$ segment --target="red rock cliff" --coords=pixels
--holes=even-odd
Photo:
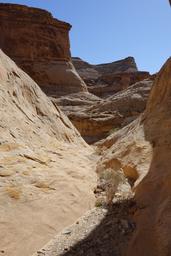
[[[0,28],[1,32],[0,43],[1,46],[12,58],[22,60],[43,60],[47,59],[54,60],[59,59],[65,60],[69,60],[70,58],[69,32],[71,25],[53,18],[49,12],[40,9],[34,8],[30,8],[25,6],[6,4],[0,4]]]
[[[70,51],[69,32],[71,25],[56,19],[48,12],[37,8],[33,8],[25,6],[12,4],[0,4],[0,46],[5,53],[7,54],[37,82],[43,89],[46,93],[52,96],[57,96],[72,92],[85,91],[86,87],[84,83],[79,77],[70,61],[71,57]]]

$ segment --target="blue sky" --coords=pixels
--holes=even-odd
[[[49,10],[57,18],[71,23],[73,27],[70,33],[71,46],[72,56],[78,56],[91,63],[100,63],[111,62],[129,56],[134,56],[140,70],[147,70],[153,73],[159,70],[162,65],[171,54],[171,9],[167,0],[82,0],[10,0],[1,2],[8,2],[28,5],[43,8]]]

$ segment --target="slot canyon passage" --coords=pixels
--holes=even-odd
[[[94,65],[71,55],[69,33],[72,25],[54,18],[48,11],[16,4],[0,4],[0,140],[0,255],[11,256],[58,256],[150,256],[171,256],[171,175],[170,169],[171,137],[170,133],[171,125],[170,111],[171,107],[171,58],[167,61],[158,73],[152,75],[147,71],[138,70],[136,60],[131,56],[109,63]]]

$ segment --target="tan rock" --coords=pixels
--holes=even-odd
[[[110,168],[114,171],[123,171],[125,175],[130,181],[132,186],[136,186],[143,178],[147,174],[152,157],[152,149],[149,142],[145,140],[145,134],[144,136],[143,126],[141,123],[141,116],[139,118],[127,126],[120,130],[114,133],[101,142],[97,143],[97,145],[102,151],[102,157],[99,162],[97,166],[97,172],[99,173]]]
[[[170,210],[171,191],[170,182],[171,177],[170,170],[170,165],[171,153],[170,149],[171,137],[170,132],[171,122],[170,113],[171,103],[170,99],[171,91],[171,57],[163,67],[158,75],[152,90],[143,119],[143,127],[145,135],[145,139],[153,146],[153,157],[150,163],[148,173],[141,183],[137,186],[135,198],[140,209],[137,212],[135,218],[137,228],[131,241],[128,249],[126,255],[150,255],[154,256],[158,255],[163,256],[171,254],[171,242],[170,231],[171,227]]]
[[[67,115],[74,125],[79,131],[85,140],[89,143],[93,143],[108,136],[110,134],[122,127],[128,124],[137,118],[144,110],[146,106],[146,102],[152,86],[153,82],[153,78],[149,79],[146,79],[140,82],[138,82],[124,90],[113,95],[104,100],[101,99],[89,93],[75,94],[70,95],[57,100],[56,101],[57,103]]]
[[[87,210],[94,206],[94,202],[93,187],[95,186],[96,178],[94,170],[96,161],[93,151],[83,140],[80,135],[65,115],[61,112],[59,108],[53,104],[30,77],[15,65],[16,64],[1,51],[0,52],[0,162],[0,247],[6,256],[18,256],[22,255],[29,256],[35,251],[49,241],[55,234],[66,226],[72,223]]]
[[[171,160],[170,148],[171,138],[170,133],[171,121],[170,117],[171,73],[171,57],[166,63],[157,76],[150,95],[145,113],[135,121],[126,127],[109,137],[98,145],[102,150],[102,157],[98,165],[97,170],[99,174],[104,170],[111,168],[115,171],[122,170],[127,178],[132,182],[133,189],[135,193],[135,198],[137,209],[132,217],[136,227],[128,245],[123,252],[123,256],[142,256],[146,255],[159,256],[171,255],[171,244],[170,231],[171,227],[170,210],[170,196],[171,192],[170,185],[170,158]]]

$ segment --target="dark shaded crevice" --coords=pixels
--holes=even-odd
[[[59,255],[61,256],[119,256],[124,256],[123,251],[126,247],[133,233],[136,228],[136,226],[132,219],[132,215],[134,214],[137,209],[136,203],[133,199],[131,199],[120,201],[107,208],[107,213],[105,217],[97,227],[84,239],[79,242],[73,246],[63,249],[67,251]]]

